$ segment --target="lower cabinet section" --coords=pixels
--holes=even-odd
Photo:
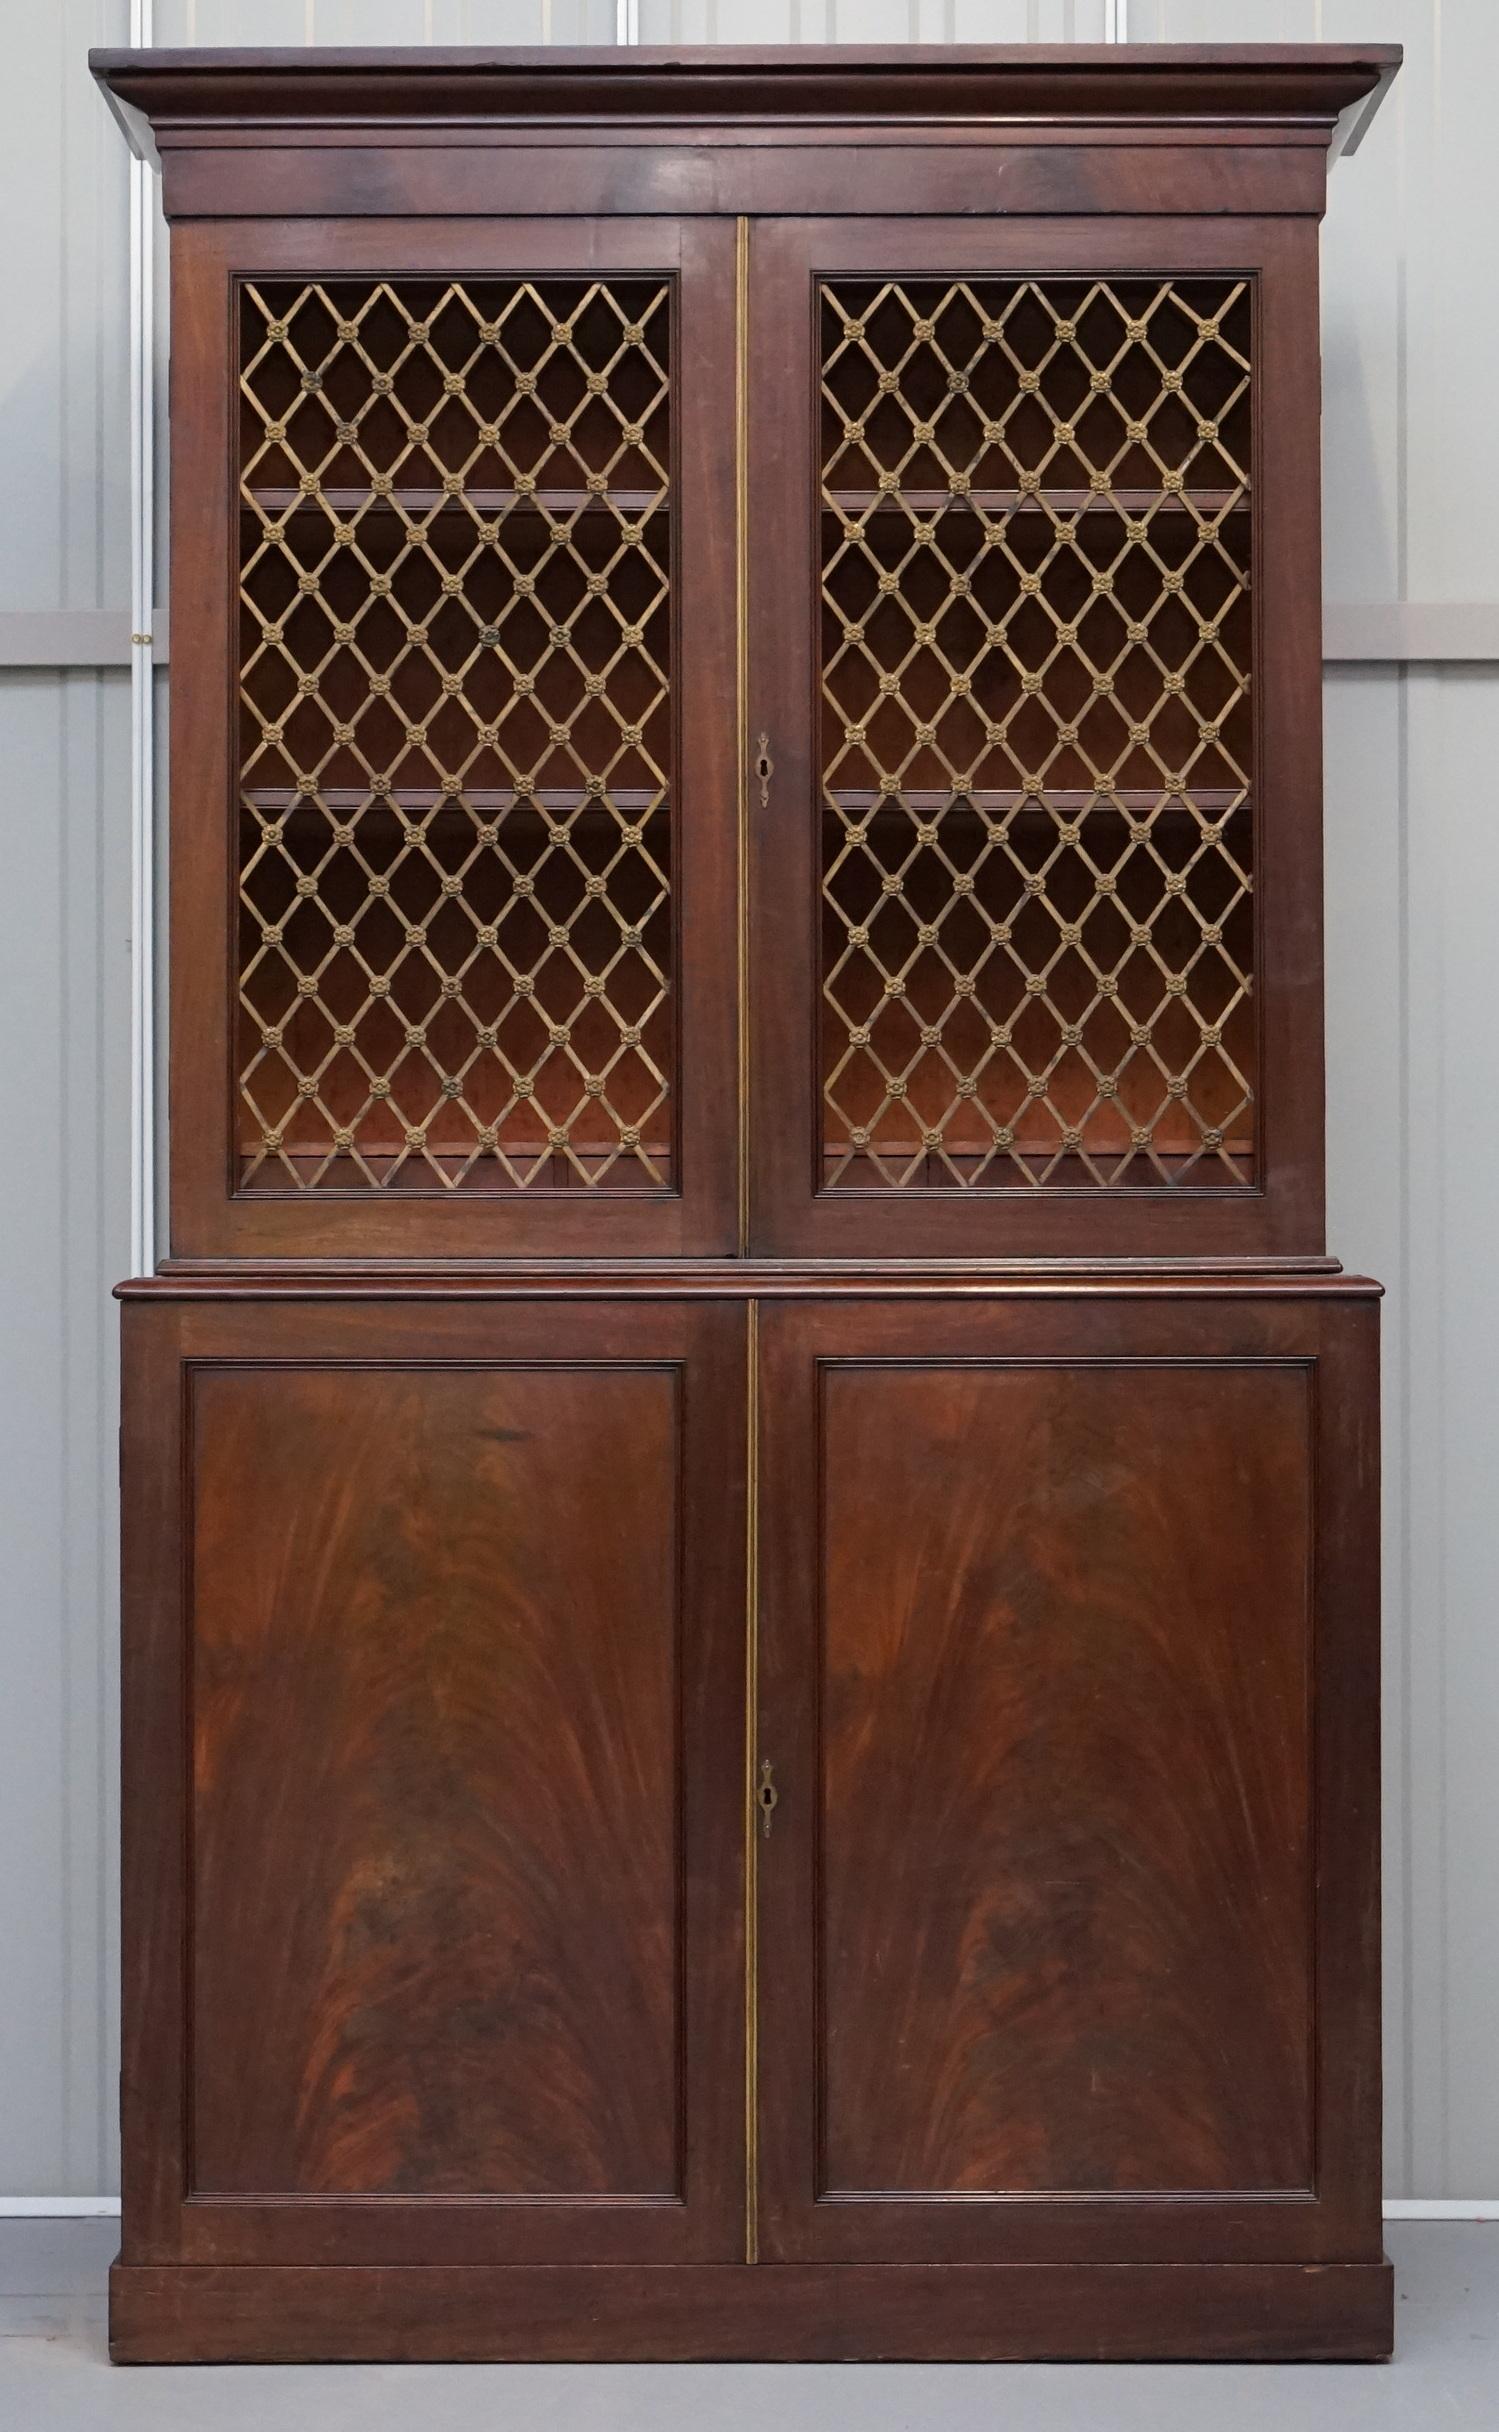
[[[125,2220],[112,2329],[120,2357],[1372,2356],[1390,2343],[1378,2200],[1376,1307],[1353,1290],[1113,1286],[746,1300],[741,1292],[278,1298],[140,1296],[126,1308]]]

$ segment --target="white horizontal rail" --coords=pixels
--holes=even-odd
[[[136,645],[129,611],[0,611],[0,668],[100,668],[132,666]],[[148,628],[153,659],[160,663],[166,659],[165,611],[153,617]]]
[[[1426,2220],[1499,2222],[1499,2197],[1467,2199],[1392,2199],[1385,2202],[1383,2211],[1385,2220]]]
[[[1327,603],[1324,607],[1324,660],[1362,663],[1481,662],[1499,659],[1499,602],[1385,602],[1369,604]]]
[[[119,2197],[90,2196],[84,2197],[13,2197],[0,2197],[0,2219],[70,2219],[118,2217],[121,2207]]]
[[[1427,602],[1329,603],[1324,610],[1324,662],[1330,664],[1482,664],[1499,662],[1499,601],[1491,602]],[[127,611],[0,611],[0,669],[128,667],[132,663],[135,630]],[[169,657],[166,610],[158,607],[149,624],[151,656],[159,666]]]

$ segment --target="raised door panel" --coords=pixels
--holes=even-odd
[[[326,2195],[505,2191],[524,2197],[678,2196],[676,1381],[671,1372],[208,1372],[194,1389],[192,2192]],[[593,1525],[576,1526],[583,1495],[593,1496]],[[610,1508],[596,1502],[598,1471],[609,1475]]]
[[[1326,1533],[1373,1521],[1337,1436],[1373,1416],[1319,1409],[1320,1328],[1290,1311],[1227,1323],[1170,1310],[1124,1323],[1081,1305],[1036,1316],[981,1303],[955,1322],[881,1310],[769,1321],[767,1366],[768,1495],[766,1653],[760,1736],[780,1791],[760,1857],[762,2083],[773,2089],[763,2144],[761,2250],[781,2257],[950,2259],[1119,2253],[1310,2252],[1348,2232],[1344,2103],[1321,2071],[1350,2064],[1325,1959],[1350,1922],[1319,1901],[1319,1866],[1349,1825],[1321,1805],[1348,1754],[1317,1695],[1332,1598],[1374,1654],[1374,1603],[1321,1568]],[[1364,2061],[1376,2020],[1372,1979],[1361,1985],[1351,2044]],[[1356,1754],[1369,1790],[1375,1747],[1362,1716]]]
[[[751,427],[751,725],[765,736],[758,828],[753,1238],[774,1250],[889,1255],[1257,1251],[1320,1247],[1315,226],[1128,220],[1096,228],[1018,220],[790,223],[755,233],[751,290],[752,393],[780,401]]]
[[[733,246],[725,230],[667,221],[183,227],[174,233],[174,485],[192,507],[174,526],[174,1248],[191,1255],[594,1254],[723,1250],[736,1239],[734,722],[688,714],[732,688],[735,646],[732,542]]]
[[[824,2167],[830,2192],[1298,2189],[1310,2184],[1309,1389],[1306,1371],[950,1368],[835,1368],[824,1379],[823,1843]]]
[[[743,1812],[734,1783],[712,1772],[712,1735],[734,1731],[743,1680],[736,1538],[715,1532],[738,1505],[743,1393],[732,1314],[448,1318],[423,1357],[376,1338],[284,1348],[286,1312],[273,1311],[230,1347],[193,1354],[185,1371],[186,1771],[180,2238],[185,2256],[221,2260],[676,2260],[733,2255],[742,2230],[738,1879]]]

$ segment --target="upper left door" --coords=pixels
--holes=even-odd
[[[725,222],[514,220],[187,223],[174,230],[172,407],[171,1250],[184,1257],[664,1256],[732,1250],[737,1224],[736,812],[733,228]]]

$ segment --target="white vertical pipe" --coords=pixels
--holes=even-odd
[[[156,1260],[156,1182],[155,857],[152,616],[154,588],[154,344],[153,263],[155,204],[150,167],[132,154],[130,163],[129,245],[131,557],[131,1264],[134,1274],[150,1272]],[[131,0],[130,41],[133,48],[151,43],[153,0]]]
[[[1128,0],[1105,0],[1105,19],[1104,36],[1105,42],[1122,44],[1128,41],[1127,17],[1128,13]]]
[[[616,0],[616,44],[624,46],[638,45],[640,37],[639,28],[639,0]]]

